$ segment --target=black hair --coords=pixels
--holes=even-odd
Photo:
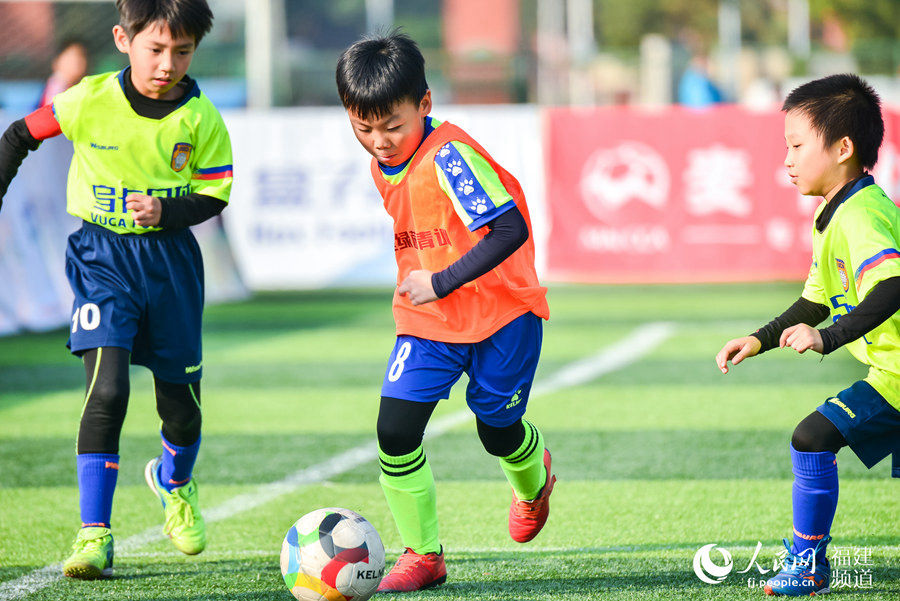
[[[785,112],[798,111],[807,116],[813,127],[823,139],[825,145],[830,146],[845,136],[852,140],[856,154],[862,167],[867,170],[875,165],[884,135],[884,126],[879,95],[863,79],[853,74],[838,74],[811,81],[796,88],[787,96],[782,107]]]
[[[197,45],[212,27],[213,15],[206,0],[115,0],[120,19],[120,24],[130,39],[150,26],[160,21],[167,25],[173,36],[192,36]]]
[[[344,107],[364,119],[379,118],[389,114],[397,103],[408,100],[418,104],[428,91],[424,66],[424,57],[415,42],[407,35],[395,29],[387,36],[366,37],[347,48],[340,56],[336,70],[336,80],[339,96]]]

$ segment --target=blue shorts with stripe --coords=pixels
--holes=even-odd
[[[80,355],[87,350],[100,347],[121,347],[131,352],[131,363],[148,367],[158,379],[175,383],[190,383],[201,379],[201,324],[204,295],[204,271],[199,247],[190,229],[168,230],[143,234],[118,234],[98,225],[85,222],[81,228],[69,236],[66,254],[66,274],[75,297],[68,346],[73,354]]]
[[[433,402],[448,398],[452,387],[465,372],[470,380],[466,390],[467,404],[480,420],[493,427],[505,427],[517,421],[524,415],[540,353],[542,338],[542,319],[529,312],[518,317],[484,340],[476,343],[447,343],[405,335],[398,336],[389,361],[381,392],[382,396],[421,402]]]
[[[816,409],[837,427],[850,447],[867,468],[872,468],[888,455],[892,455],[892,476],[900,479],[900,412],[892,406],[866,381],[857,381],[850,387],[838,393],[836,397],[830,398]]]

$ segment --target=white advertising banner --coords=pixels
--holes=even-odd
[[[355,139],[345,112],[339,108],[297,108],[257,112],[231,112],[224,115],[233,143],[235,179],[230,204],[223,214],[227,235],[243,280],[252,290],[303,289],[333,286],[390,285],[396,280],[391,220],[385,211],[370,174],[370,157]],[[544,234],[542,142],[539,110],[530,106],[502,106],[494,107],[450,107],[433,111],[434,118],[453,122],[469,132],[488,152],[520,181],[526,193],[539,247]]]

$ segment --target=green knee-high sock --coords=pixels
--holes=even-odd
[[[533,500],[539,495],[546,481],[547,475],[543,464],[544,446],[544,440],[539,430],[531,423],[523,419],[522,421],[526,432],[525,437],[520,447],[510,455],[499,459],[500,465],[519,500]]]
[[[382,473],[379,479],[402,540],[404,546],[411,548],[415,553],[423,554],[433,552],[440,552],[436,503],[436,490],[433,475],[422,446],[407,455],[397,456],[389,456],[379,449],[380,464]]]

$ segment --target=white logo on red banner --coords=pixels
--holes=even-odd
[[[651,147],[643,143],[631,141],[624,141],[615,147],[598,149],[586,160],[583,168],[580,188],[585,206],[597,218],[603,220],[609,211],[614,211],[631,202],[642,202],[656,209],[661,209],[667,204],[670,187],[670,178],[669,169],[663,157]]]
[[[749,215],[753,206],[749,196],[753,182],[750,154],[744,150],[737,148],[731,148],[717,143],[707,147],[691,149],[687,154],[688,166],[683,176],[685,185],[685,196],[688,213],[700,216],[719,212],[741,217]]]

